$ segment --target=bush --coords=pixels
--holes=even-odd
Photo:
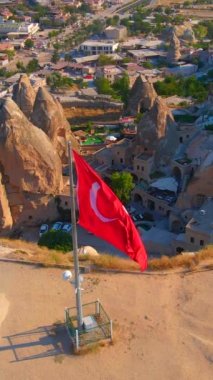
[[[63,231],[56,231],[50,230],[50,231],[42,235],[39,240],[38,245],[47,247],[50,249],[58,250],[63,252],[67,252],[72,250],[72,240],[70,234],[67,233]]]
[[[194,76],[189,77],[185,78],[173,76],[166,76],[164,80],[162,81],[157,81],[155,84],[155,88],[158,95],[165,96],[169,96],[176,95],[180,96],[187,97],[191,96],[199,101],[204,101],[208,94],[208,90],[204,84],[203,84]]]

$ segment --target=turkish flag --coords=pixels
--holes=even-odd
[[[79,224],[94,234],[110,243],[120,250],[127,254],[130,258],[139,263],[141,270],[145,270],[147,267],[147,254],[138,232],[130,216],[125,208],[113,192],[98,175],[87,163],[82,157],[73,150],[78,181],[77,186],[77,193],[79,212]]]

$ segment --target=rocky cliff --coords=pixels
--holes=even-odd
[[[21,75],[19,81],[14,85],[13,89],[13,93],[12,97],[13,99],[28,119],[30,117],[33,110],[34,100],[35,102],[36,93],[32,86],[31,85],[29,78],[26,74],[22,74],[24,75]]]
[[[45,132],[45,133],[50,139],[53,145],[57,151],[64,164],[67,160],[67,141],[71,140],[73,147],[78,148],[78,144],[74,136],[72,135],[69,124],[65,117],[62,106],[58,100],[53,98],[51,94],[43,87],[40,87],[37,93],[31,118],[32,123]]]
[[[109,99],[105,96],[98,95],[96,96],[70,96],[69,98],[63,97],[59,97],[66,117],[71,123],[85,123],[89,121],[107,121],[118,120],[122,116],[123,110],[123,103]]]
[[[13,100],[7,98],[0,101],[0,168],[5,189],[5,198],[7,198],[13,221],[13,223],[19,223],[22,219],[26,209],[29,215],[25,215],[25,219],[28,218],[35,223],[34,214],[38,215],[38,208],[40,211],[40,218],[45,211],[44,204],[47,205],[47,199],[50,195],[59,193],[62,185],[62,167],[60,159],[50,140],[42,130],[34,126],[25,116]],[[4,202],[4,210],[7,208],[6,202]],[[2,207],[3,202],[1,197],[0,202]],[[42,197],[45,197],[45,202],[42,201]]]
[[[176,130],[176,125],[173,118],[172,114],[166,105],[160,97],[157,97],[154,102],[152,108],[143,115],[140,121],[138,126],[138,130],[136,138],[136,143],[139,149],[147,152],[151,154],[155,153],[155,163],[156,167],[160,166],[162,163],[167,164],[172,156],[173,156],[178,145],[178,138]]]
[[[129,100],[127,108],[127,112],[129,115],[136,116],[139,112],[143,112],[150,109],[153,105],[156,97],[157,97],[157,94],[153,86],[143,75],[139,75],[136,80],[132,88],[130,93]]]

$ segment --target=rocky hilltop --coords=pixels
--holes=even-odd
[[[153,105],[156,97],[157,97],[157,94],[153,86],[143,75],[139,75],[136,80],[131,90],[127,109],[127,113],[133,116],[136,116],[139,112],[143,112],[150,109]]]
[[[50,194],[57,194],[60,192],[62,183],[62,165],[59,157],[50,140],[42,130],[34,126],[26,117],[12,99],[8,98],[1,100],[0,107],[0,153],[1,193],[2,195],[0,201],[0,217],[3,215],[1,224],[11,224],[10,214],[14,224],[27,219],[35,221],[38,218],[40,209],[40,220],[47,204],[47,199]]]
[[[157,97],[154,102],[152,108],[143,115],[139,123],[138,128],[138,132],[136,138],[136,144],[141,148],[148,153],[155,155],[155,162],[157,168],[162,163],[167,163],[174,153],[178,145],[178,138],[176,130],[176,125],[172,114],[166,105],[160,97]]]
[[[34,100],[35,102],[36,93],[30,82],[29,78],[26,74],[22,74],[24,75],[21,75],[18,82],[14,85],[13,89],[13,93],[12,97],[13,99],[25,115],[29,119],[33,110]]]

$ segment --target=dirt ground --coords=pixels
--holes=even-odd
[[[102,347],[96,352],[92,352],[84,356],[75,356],[70,354],[70,342],[62,325],[55,329],[54,323],[63,321],[64,306],[74,306],[74,292],[69,283],[62,281],[62,271],[58,269],[41,269],[30,266],[0,262],[0,380],[40,380],[47,379],[56,380],[60,379],[85,380],[208,380],[212,379],[213,345],[212,321],[213,317],[213,299],[212,295],[213,279],[211,270],[181,274],[158,275],[154,274],[130,275],[124,274],[85,274],[83,299],[84,303],[99,299],[113,320],[115,340],[113,345]]]

